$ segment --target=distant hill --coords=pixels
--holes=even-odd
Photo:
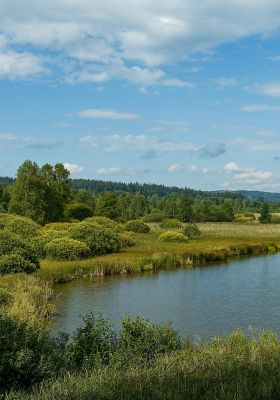
[[[271,202],[276,201],[280,201],[280,193],[275,193],[260,191],[239,190],[235,191],[207,191],[195,190],[187,187],[181,188],[174,186],[167,186],[159,184],[142,184],[137,182],[131,183],[86,179],[72,179],[72,185],[74,189],[83,189],[97,193],[101,193],[106,191],[110,191],[122,193],[142,193],[148,196],[156,195],[160,197],[164,197],[172,193],[180,194],[181,193],[186,192],[193,196],[209,197],[216,196],[231,198],[239,198],[262,199]],[[0,177],[0,183],[7,185],[12,185],[14,181],[14,178],[6,177]]]

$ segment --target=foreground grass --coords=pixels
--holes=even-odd
[[[20,393],[9,394],[6,399],[53,400],[87,400],[91,399],[124,400],[162,399],[166,400],[181,399],[195,400],[199,399],[210,400],[257,400],[280,399],[280,343],[275,334],[265,333],[258,339],[246,337],[242,332],[237,331],[227,338],[216,338],[203,345],[195,345],[189,344],[182,350],[170,353],[157,359],[150,365],[140,367],[135,365],[125,369],[119,369],[107,368],[91,370],[77,374],[68,374],[54,381],[45,383],[28,395]]]
[[[158,241],[158,237],[162,230],[156,225],[152,225],[152,232],[148,234],[136,234],[136,246],[126,249],[119,253],[111,254],[80,261],[61,262],[46,260],[42,260],[42,267],[37,276],[50,279],[56,282],[63,282],[85,276],[89,276],[130,273],[176,267],[191,267],[198,263],[222,261],[232,257],[256,254],[263,254],[277,251],[280,244],[280,224],[259,225],[261,224],[208,223],[199,225],[202,233],[201,238],[192,240],[187,243],[166,243]]]
[[[33,325],[44,330],[48,329],[50,325],[50,316],[53,310],[54,305],[53,301],[53,291],[50,283],[46,280],[39,279],[36,277],[24,274],[14,274],[12,275],[0,276],[0,312],[5,312],[10,316],[19,320],[28,322],[29,325]]]

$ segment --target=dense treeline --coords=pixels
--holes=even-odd
[[[53,221],[74,219],[78,220],[95,215],[107,217],[122,222],[142,218],[147,222],[160,222],[165,219],[176,218],[183,222],[195,221],[200,222],[214,222],[233,221],[237,214],[237,220],[243,222],[255,220],[254,213],[259,213],[266,209],[267,216],[260,222],[269,222],[271,212],[278,212],[280,208],[280,201],[270,202],[268,206],[263,199],[246,197],[236,192],[209,192],[197,191],[187,188],[168,187],[161,185],[130,183],[122,183],[87,180],[70,180],[69,173],[61,163],[54,166],[46,164],[40,168],[37,164],[30,161],[25,161],[18,170],[16,180],[11,184],[10,178],[4,181],[9,185],[0,185],[0,211],[7,211],[31,218],[41,224]]]

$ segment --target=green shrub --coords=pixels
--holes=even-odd
[[[38,224],[31,220],[31,219],[19,216],[15,216],[15,217],[9,219],[7,223],[6,224],[5,229],[9,230],[9,231],[18,235],[24,238],[30,238],[38,235],[38,233],[41,228]]]
[[[120,239],[121,243],[121,247],[131,247],[135,245],[136,243],[134,239],[129,234],[129,232],[123,232],[125,233],[121,233],[118,235]]]
[[[84,222],[97,224],[102,226],[102,227],[110,229],[115,232],[121,232],[123,231],[123,227],[120,224],[113,220],[109,218],[102,216],[94,216],[96,217],[86,218],[84,221]]]
[[[0,257],[0,273],[1,275],[13,273],[17,273],[21,272],[30,273],[34,272],[37,268],[37,266],[29,261],[19,254],[11,254],[7,255],[4,255]]]
[[[72,239],[66,238],[61,238],[59,239],[55,239],[49,243],[47,243],[45,247],[46,255],[48,258],[56,260],[77,260],[85,258],[90,255],[90,250],[88,246],[84,243],[80,241]]]
[[[102,364],[108,365],[116,346],[116,333],[111,328],[107,321],[100,317],[96,319],[92,313],[83,318],[84,323],[82,327],[78,328],[74,335],[67,352],[69,365],[71,369],[89,368],[93,368]]]
[[[82,203],[77,203],[73,204],[70,204],[66,207],[65,212],[65,217],[71,219],[76,219],[80,221],[84,220],[84,219],[92,216],[94,214],[93,213],[92,209],[88,206]]]
[[[137,233],[147,233],[150,231],[150,227],[142,221],[140,220],[130,220],[132,221],[128,221],[124,226],[125,230],[130,231]]]
[[[39,267],[39,260],[35,252],[30,245],[29,241],[25,240],[19,236],[7,230],[0,230],[0,256],[5,255],[13,254],[17,253],[27,260]]]
[[[250,222],[255,221],[255,217],[253,216],[247,216],[244,214],[235,214],[235,219],[233,219],[237,222]]]
[[[47,334],[42,333],[39,329],[28,325],[28,323],[0,313],[0,373],[0,394],[13,388],[23,390],[46,379],[56,376],[64,363],[65,345],[65,341],[61,340],[59,342],[49,338]]]
[[[120,334],[119,352],[123,354],[124,358],[129,362],[142,360],[147,361],[154,359],[157,355],[180,349],[182,346],[181,340],[177,332],[172,328],[170,324],[158,325],[160,324],[154,324],[138,316],[134,321],[128,316],[122,320],[122,328]]]
[[[271,214],[271,222],[277,224],[279,224],[280,222],[280,214],[273,214],[275,213]]]
[[[46,257],[46,253],[45,246],[49,243],[55,239],[63,238],[67,237],[67,230],[60,230],[58,231],[49,229],[47,230],[42,230],[40,235],[36,237],[29,240],[29,244],[33,251],[39,259],[42,259]]]
[[[169,231],[168,231],[161,233],[158,239],[163,242],[187,242],[188,240],[188,239],[183,233],[179,232]]]
[[[12,297],[10,293],[6,290],[5,289],[0,287],[0,307],[7,306],[9,304]]]
[[[162,221],[161,226],[163,228],[174,229],[178,229],[183,227],[183,225],[179,220],[175,219],[166,219]]]
[[[44,230],[62,231],[67,230],[74,226],[77,223],[75,222],[55,222],[53,223],[49,223],[44,226]]]
[[[70,238],[84,242],[90,249],[92,255],[100,255],[109,253],[116,252],[121,248],[121,240],[117,233],[109,229],[101,227],[101,225],[90,223],[84,221],[78,224],[77,224],[69,230],[69,236]]]
[[[198,226],[194,223],[191,223],[186,226],[185,226],[183,231],[186,236],[191,239],[199,237],[201,234],[201,232]]]
[[[143,217],[143,221],[146,222],[162,222],[163,218],[163,215],[161,211],[159,210],[153,210],[148,214],[147,214]]]

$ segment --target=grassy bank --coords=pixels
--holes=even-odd
[[[193,239],[186,243],[168,243],[159,241],[158,237],[162,231],[158,225],[152,225],[152,231],[148,234],[139,234],[135,235],[136,246],[126,249],[119,253],[110,254],[80,261],[64,261],[60,262],[47,260],[42,261],[42,269],[37,272],[38,276],[50,279],[56,282],[63,282],[85,276],[121,274],[176,267],[190,267],[208,262],[217,262],[240,256],[264,254],[277,251],[280,244],[280,226],[276,224],[263,225],[255,224],[208,223],[199,225],[202,233],[198,239]]]
[[[31,394],[26,395],[20,394],[9,395],[6,399],[53,400],[86,400],[90,399],[125,400],[171,399],[206,400],[244,400],[279,399],[280,387],[280,342],[274,334],[266,333],[258,339],[246,337],[242,332],[236,332],[224,339],[216,338],[204,345],[195,346],[190,344],[183,349],[158,358],[150,365],[138,367],[133,365],[125,369],[102,368],[76,374],[68,374],[55,381],[42,385]]]

